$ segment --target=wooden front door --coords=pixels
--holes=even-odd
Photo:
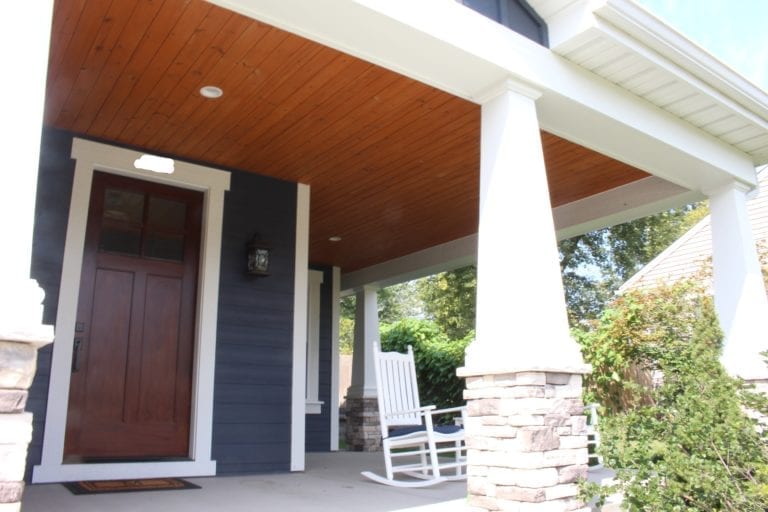
[[[198,261],[203,193],[96,172],[93,181],[85,242],[73,354],[64,461],[115,460],[145,460],[188,457],[191,391]]]

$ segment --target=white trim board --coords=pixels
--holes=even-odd
[[[330,451],[339,451],[339,359],[340,355],[339,346],[340,299],[340,292],[341,272],[339,267],[333,267],[332,272],[331,309],[331,383],[330,406]]]
[[[293,337],[292,398],[291,427],[291,442],[290,471],[303,471],[305,464],[306,405],[305,398],[306,387],[307,355],[306,351],[307,343],[308,287],[309,271],[308,267],[310,207],[310,186],[298,183],[297,188],[296,221],[294,302]]]
[[[174,174],[159,174],[134,168],[134,163],[143,153],[74,137],[71,155],[76,162],[66,238],[51,367],[44,438],[41,463],[33,468],[32,483],[96,479],[133,478],[164,476],[203,476],[216,474],[216,463],[211,458],[216,330],[218,307],[220,251],[221,246],[224,194],[230,185],[230,173],[208,167],[176,161]],[[199,271],[190,429],[190,461],[74,464],[64,464],[63,459],[70,371],[85,235],[93,174],[95,170],[204,192],[204,207]]]

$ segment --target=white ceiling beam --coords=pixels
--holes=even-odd
[[[648,177],[572,203],[552,209],[558,241],[588,232],[660,212],[666,209],[691,203],[705,198],[699,193],[687,190],[656,177]],[[355,271],[342,274],[341,281],[342,295],[349,295],[367,285],[384,287],[459,268],[475,263],[477,258],[477,234],[468,236]]]

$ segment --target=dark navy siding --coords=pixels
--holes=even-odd
[[[330,451],[330,416],[331,394],[331,369],[332,353],[331,349],[332,269],[328,268],[315,268],[323,271],[323,282],[321,288],[319,352],[319,386],[318,399],[323,402],[321,409],[321,414],[310,414],[306,416],[306,450],[312,452]]]
[[[288,470],[290,453],[292,340],[295,243],[296,184],[238,171],[231,171],[231,190],[226,194],[224,215],[214,397],[213,456],[220,474],[267,472]],[[43,134],[32,260],[32,275],[45,291],[44,322],[54,325],[61,277],[64,244],[75,162],[70,159],[72,133],[46,129]],[[38,371],[30,392],[28,408],[34,415],[34,430],[28,458],[28,469],[40,462],[44,421],[50,372],[51,346],[39,351]],[[271,276],[256,278],[245,275],[245,250],[247,242],[256,231],[272,245]]]
[[[546,24],[528,4],[525,0],[460,0],[462,4],[506,26],[529,39],[544,46],[548,46],[548,36]]]
[[[247,173],[233,172],[230,190],[226,197],[224,215],[214,397],[213,454],[220,475],[290,470],[291,399],[293,300],[295,249],[296,185]],[[246,245],[255,232],[271,245],[270,277],[253,277],[245,274]]]

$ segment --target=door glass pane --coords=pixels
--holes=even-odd
[[[108,221],[129,223],[132,224],[140,224],[142,220],[144,207],[144,194],[140,193],[117,189],[107,188],[105,192],[103,218]]]
[[[137,229],[106,227],[102,227],[99,243],[99,250],[109,252],[114,252],[133,255],[139,255],[141,251],[141,231]]]
[[[183,261],[184,245],[182,235],[173,235],[158,233],[148,233],[145,251],[145,256],[153,258],[176,261]]]
[[[149,201],[148,218],[148,223],[151,227],[165,231],[165,230],[178,233],[183,232],[185,223],[186,209],[185,203],[178,201],[157,197],[150,197]]]

